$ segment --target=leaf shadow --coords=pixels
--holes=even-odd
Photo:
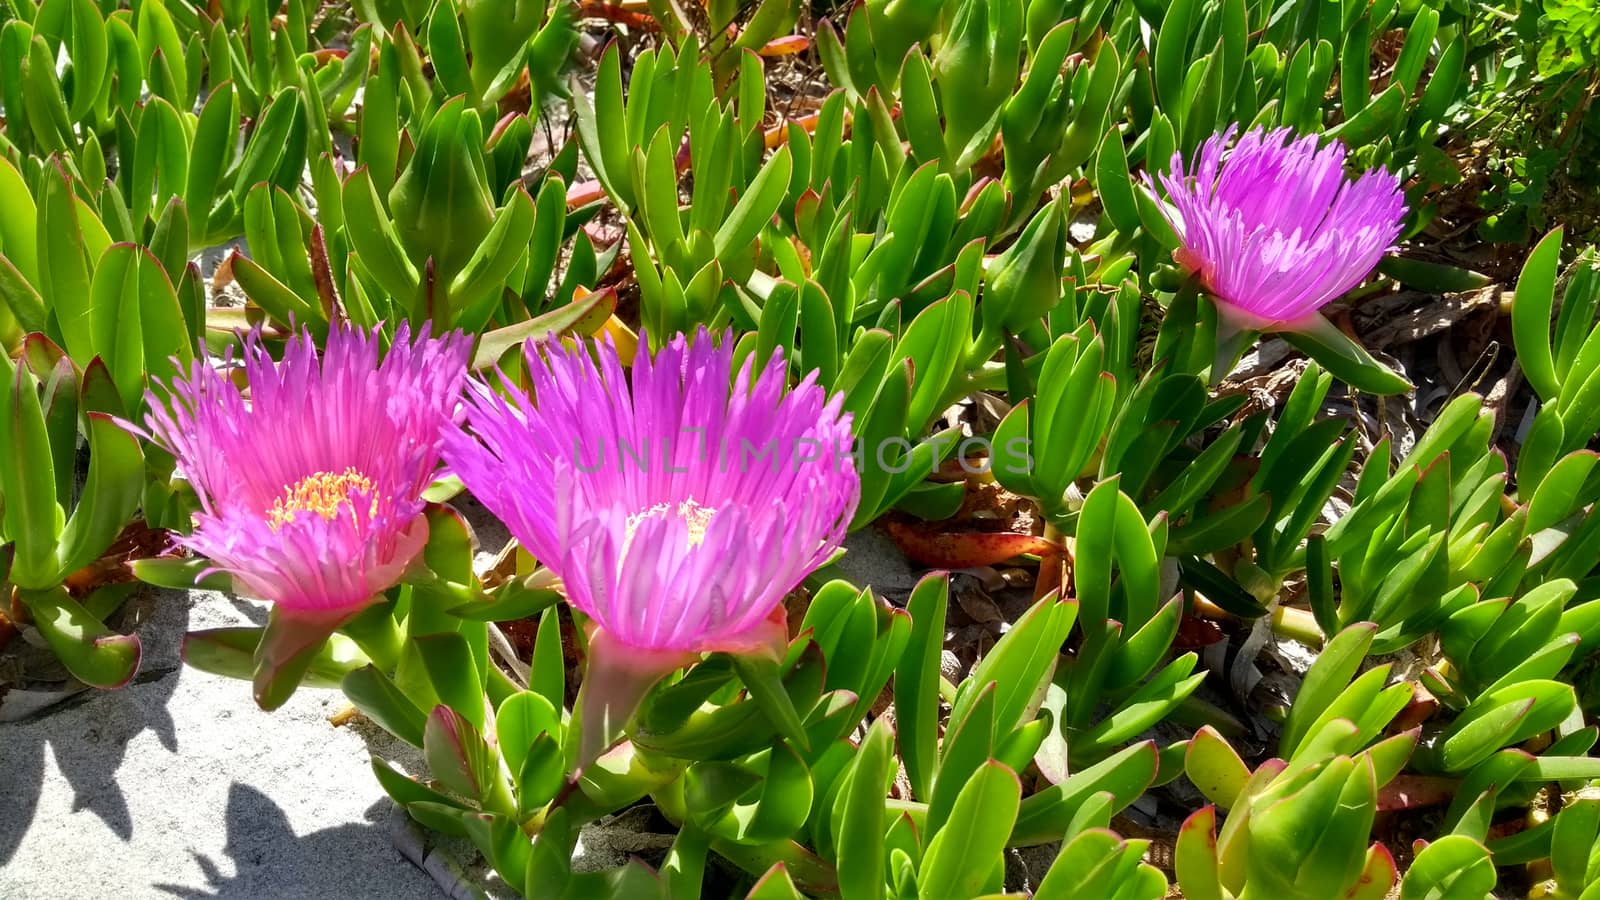
[[[380,800],[366,811],[367,823],[340,825],[297,836],[284,810],[257,788],[236,782],[230,786],[226,810],[226,842],[223,850],[232,863],[233,875],[226,875],[217,861],[204,854],[191,851],[205,878],[205,887],[158,882],[152,886],[169,895],[190,900],[275,900],[287,897],[339,897],[348,900],[393,900],[444,896],[426,874],[400,861],[399,852],[394,849],[386,822],[387,801]],[[392,872],[386,877],[372,877],[381,865]],[[403,866],[405,873],[397,878],[392,871]]]
[[[91,811],[124,843],[132,838],[134,824],[118,775],[131,741],[147,730],[153,732],[166,751],[177,753],[176,723],[168,707],[177,685],[181,664],[174,659],[154,665],[151,644],[182,634],[188,624],[188,604],[171,602],[169,592],[151,591],[136,601],[151,617],[136,630],[146,644],[146,658],[131,683],[114,690],[87,690],[24,719],[0,725],[0,796],[0,807],[7,811],[0,819],[0,868],[9,864],[34,823],[45,782],[45,754],[47,745],[61,774],[74,792],[72,812]]]

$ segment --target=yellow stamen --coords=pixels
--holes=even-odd
[[[338,473],[319,471],[285,487],[283,495],[275,501],[268,515],[268,524],[275,531],[287,523],[295,521],[297,514],[312,513],[330,521],[337,517],[342,509],[349,508],[353,518],[355,511],[350,495],[354,492],[364,492],[373,495],[370,514],[376,515],[378,508],[375,486],[371,480],[352,467]]]
[[[625,535],[622,556],[626,556],[640,525],[647,519],[676,515],[684,522],[688,533],[688,548],[694,548],[703,544],[710,521],[716,515],[717,509],[703,506],[691,498],[676,504],[676,510],[672,504],[666,503],[658,504],[629,517],[625,525]]]

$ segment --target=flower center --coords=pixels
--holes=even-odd
[[[621,555],[625,557],[639,528],[645,521],[675,516],[683,521],[687,529],[689,549],[703,544],[709,523],[716,514],[716,509],[703,506],[691,498],[675,504],[665,503],[656,505],[630,516],[625,523],[625,536]]]
[[[378,507],[375,486],[371,479],[351,467],[339,473],[319,471],[285,487],[284,492],[274,503],[268,514],[268,524],[275,532],[301,514],[311,513],[329,521],[337,517],[343,509],[349,508],[353,518],[355,509],[350,495],[357,491],[373,494],[370,515],[376,515]]]

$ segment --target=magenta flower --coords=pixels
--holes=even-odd
[[[1173,156],[1171,172],[1160,177],[1172,204],[1162,211],[1182,241],[1174,257],[1191,272],[1240,326],[1255,330],[1294,330],[1297,323],[1359,284],[1395,244],[1406,209],[1398,177],[1384,170],[1371,170],[1348,182],[1344,172],[1345,150],[1337,140],[1318,150],[1320,135],[1293,138],[1290,129],[1248,131],[1223,159],[1236,128],[1205,141],[1193,170],[1186,170],[1180,153]]]
[[[630,382],[611,343],[598,346],[598,366],[586,348],[570,349],[551,341],[524,347],[533,396],[512,389],[508,400],[481,383],[469,390],[467,430],[446,434],[444,458],[470,491],[507,526],[523,547],[561,577],[568,600],[596,625],[585,691],[603,693],[623,720],[648,684],[706,651],[753,652],[782,644],[782,598],[840,547],[859,497],[848,415],[841,414],[842,396],[827,397],[811,376],[785,393],[786,365],[778,352],[755,375],[747,359],[729,393],[733,343],[716,346],[704,328],[692,342],[678,335],[652,359],[641,340]],[[602,741],[590,710],[586,715],[585,757],[591,759]]]
[[[351,617],[396,583],[428,538],[421,493],[437,474],[441,432],[458,418],[470,343],[459,334],[430,340],[425,327],[414,339],[402,323],[390,350],[380,360],[378,333],[334,327],[320,359],[309,333],[290,339],[281,362],[273,361],[255,333],[246,338],[243,361],[249,396],[207,361],[196,361],[186,378],[174,380],[171,408],[150,394],[147,437],[175,455],[180,472],[194,486],[201,504],[193,532],[176,540],[231,576],[241,592],[275,603],[280,616],[334,623]]]
[[[523,547],[562,577],[569,600],[614,639],[642,651],[694,652],[740,646],[791,590],[840,546],[858,499],[859,484],[850,453],[849,416],[841,414],[842,395],[829,400],[811,377],[785,394],[786,366],[777,352],[755,379],[748,359],[729,395],[732,342],[716,347],[704,329],[692,343],[679,335],[652,360],[641,342],[629,382],[610,342],[598,347],[599,366],[586,350],[530,342],[524,350],[534,387],[532,398],[514,391],[508,401],[482,383],[471,386],[466,432],[446,434],[444,458],[474,496],[506,523]]]

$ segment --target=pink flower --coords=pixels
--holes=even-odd
[[[1293,138],[1289,129],[1247,131],[1223,158],[1236,129],[1232,128],[1204,142],[1193,170],[1185,169],[1181,154],[1174,154],[1170,173],[1160,177],[1172,204],[1162,211],[1182,241],[1174,256],[1241,326],[1255,330],[1287,330],[1361,283],[1396,242],[1406,210],[1398,177],[1384,170],[1370,170],[1349,182],[1344,174],[1345,149],[1335,140],[1319,150],[1320,135]]]
[[[733,342],[717,347],[703,328],[693,342],[679,335],[652,359],[641,340],[630,383],[611,343],[598,346],[598,367],[587,349],[568,349],[554,342],[526,345],[525,355],[533,383],[532,397],[513,389],[508,400],[480,383],[469,392],[467,430],[445,436],[444,458],[474,496],[505,523],[524,548],[561,576],[569,600],[626,652],[672,660],[705,651],[746,649],[768,640],[767,624],[786,594],[840,547],[859,497],[848,416],[841,413],[842,395],[829,400],[812,376],[785,393],[786,365],[778,352],[754,373],[747,359],[729,393]]]
[[[467,430],[445,435],[444,458],[470,491],[506,524],[523,547],[561,577],[568,600],[594,625],[580,698],[580,771],[610,746],[654,682],[708,651],[734,652],[775,665],[787,640],[781,599],[841,546],[859,498],[848,416],[841,413],[842,395],[829,399],[811,376],[786,393],[787,365],[777,352],[755,374],[748,358],[729,392],[733,342],[717,347],[703,328],[692,343],[680,334],[652,359],[642,340],[629,379],[612,344],[598,346],[598,366],[587,348],[569,349],[554,341],[524,345],[533,397],[513,388],[505,399],[484,384],[473,384],[468,403]]]
[[[274,603],[282,615],[328,621],[346,620],[396,583],[427,540],[422,492],[436,475],[442,429],[457,420],[470,343],[460,334],[430,340],[425,328],[414,339],[404,323],[381,362],[378,333],[334,326],[320,359],[309,333],[290,339],[281,362],[273,361],[255,333],[246,338],[243,361],[249,396],[207,361],[196,361],[186,377],[174,380],[171,407],[149,394],[148,438],[176,456],[179,470],[197,492],[201,505],[193,532],[176,540],[230,575],[243,592]]]

